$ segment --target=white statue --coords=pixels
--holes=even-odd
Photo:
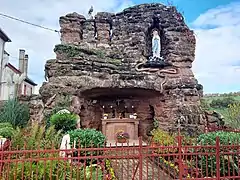
[[[160,54],[161,50],[161,44],[160,40],[161,40],[157,30],[153,30],[152,46],[153,57],[156,57],[161,58]]]
[[[66,151],[66,150],[75,149],[76,147],[76,142],[74,142],[73,147],[71,147],[70,142],[70,136],[71,135],[67,134],[63,136],[60,147],[61,148],[59,149],[63,151],[60,151],[59,155],[62,157],[68,157],[66,156],[70,157],[72,152],[70,150],[67,154]],[[80,117],[78,114],[77,117],[76,129],[80,129],[81,128]],[[65,113],[69,113],[67,112],[65,111]]]

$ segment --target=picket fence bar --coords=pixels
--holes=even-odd
[[[108,180],[168,180],[178,179],[182,180],[189,179],[203,180],[204,179],[221,180],[240,179],[240,147],[239,143],[232,145],[221,145],[218,137],[212,145],[204,145],[189,141],[185,141],[181,136],[178,136],[174,145],[170,145],[164,146],[152,143],[143,146],[142,138],[139,138],[139,145],[134,145],[112,144],[107,147],[93,147],[89,148],[83,147],[75,149],[65,150],[66,156],[60,157],[60,150],[54,147],[47,149],[40,147],[36,150],[29,148],[13,149],[9,143],[3,147],[0,153],[0,180],[7,180],[33,179],[48,180],[88,180],[92,179],[101,180],[101,179]]]

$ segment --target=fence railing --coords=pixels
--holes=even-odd
[[[97,147],[62,150],[53,148],[49,149],[41,148],[34,149],[22,148],[21,150],[9,148],[5,149],[0,152],[0,166],[1,180],[39,179],[54,180],[68,180],[72,179],[87,180],[93,179],[98,180],[104,179],[109,180],[125,180],[130,179],[145,180],[190,179],[212,179],[216,180],[225,179],[240,179],[240,147],[239,143],[232,145],[221,145],[218,137],[211,145],[204,145],[196,142],[183,140],[180,135],[174,144],[163,146],[154,143],[144,146],[141,137],[139,140],[139,145],[113,144],[107,147]],[[61,157],[60,155],[61,150],[65,152],[67,156]]]
[[[231,132],[240,133],[240,130],[238,129],[234,129],[229,127],[212,125],[212,126],[209,125],[205,127],[205,132],[213,132],[220,131]]]

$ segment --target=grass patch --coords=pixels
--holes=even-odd
[[[121,65],[121,59],[106,59],[106,62],[112,64],[116,65],[117,66]]]
[[[204,109],[211,111],[215,111],[219,113],[224,117],[225,121],[228,125],[229,121],[230,117],[231,118],[229,115],[229,108],[227,107],[215,107],[215,108],[210,106],[211,102],[214,100],[218,100],[218,99],[222,100],[227,98],[230,97],[237,101],[235,102],[240,102],[240,96],[236,95],[230,95],[232,96],[228,95],[230,96],[222,95],[223,96],[219,95],[221,96],[214,96],[204,97],[203,100],[205,104],[203,105],[207,108]]]
[[[81,48],[78,46],[72,45],[68,45],[58,44],[60,45],[56,45],[54,49],[54,52],[58,52],[63,54],[67,54],[65,55],[70,58],[81,56],[83,54],[91,55],[95,55],[99,57],[100,58],[104,58],[105,56],[104,52],[99,50],[94,50],[90,49],[92,50],[85,48]]]

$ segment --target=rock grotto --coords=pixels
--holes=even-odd
[[[64,16],[60,17],[61,37],[61,43],[55,46],[56,59],[47,60],[45,67],[45,81],[40,89],[40,98],[43,103],[38,110],[38,114],[50,112],[61,98],[69,97],[71,101],[70,109],[81,116],[81,127],[96,128],[97,130],[114,132],[117,128],[124,128],[130,131],[136,130],[138,136],[147,137],[152,129],[154,122],[158,122],[160,128],[170,131],[176,131],[179,124],[182,131],[193,133],[203,131],[206,120],[200,108],[200,100],[204,89],[198,82],[191,69],[195,56],[195,47],[196,43],[194,32],[188,28],[182,15],[174,7],[155,3],[153,4],[142,4],[128,8],[117,14],[102,12],[97,13],[94,18],[87,18],[75,12]],[[104,119],[109,119],[115,122],[119,126],[107,125]],[[137,115],[135,126],[127,125],[135,120],[128,120]]]

